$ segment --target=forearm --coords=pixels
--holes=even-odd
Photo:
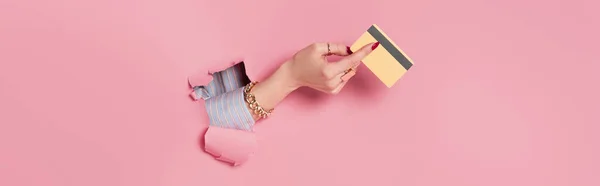
[[[287,62],[279,67],[274,73],[264,80],[259,83],[255,85],[251,92],[255,96],[256,100],[260,105],[263,109],[268,110],[275,108],[284,98],[299,87],[292,76]],[[262,119],[256,114],[252,114],[255,121]]]

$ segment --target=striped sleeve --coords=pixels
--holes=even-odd
[[[245,75],[243,68],[243,64],[240,63],[233,66],[222,71],[216,72],[212,74],[213,80],[206,85],[202,86],[197,86],[193,87],[195,96],[197,98],[201,98],[205,100],[209,99],[212,97],[218,96],[224,93],[232,91],[241,87],[245,86],[249,81]]]
[[[225,128],[251,131],[255,121],[254,120],[244,100],[243,90],[247,80],[243,68],[243,64],[239,63],[231,67],[213,74],[213,80],[205,86],[200,86],[194,87],[194,91],[196,98],[201,98],[205,100],[205,106],[208,113],[210,125]]]
[[[254,124],[254,121],[251,114],[244,101],[243,87],[239,88],[211,98],[206,101],[206,108],[210,121],[210,126],[216,126],[224,128],[228,128],[242,130],[251,131]]]
[[[223,80],[221,74],[225,71],[221,71],[213,74],[212,73],[213,79],[211,82],[206,85],[193,87],[196,99],[197,98],[201,98],[205,100],[206,100],[224,93],[227,91],[224,86]]]

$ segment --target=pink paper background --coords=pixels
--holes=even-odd
[[[600,28],[597,0],[504,1],[491,0],[357,1],[305,1],[99,0],[78,1],[0,0],[0,185],[5,186],[108,186],[180,186],[219,185],[276,186],[324,185],[501,186],[600,186],[600,101],[598,48]],[[373,23],[378,24],[417,64],[393,88],[387,89],[362,65],[357,76],[340,95],[334,97],[303,91],[293,94],[277,108],[281,112],[256,127],[259,146],[258,153],[244,165],[233,168],[215,160],[199,148],[199,138],[208,125],[201,106],[188,98],[187,77],[209,64],[230,62],[233,58],[244,57],[256,71],[267,68],[312,41],[335,41],[350,44]]]

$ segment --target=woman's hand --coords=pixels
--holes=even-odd
[[[289,60],[281,65],[273,74],[263,81],[257,84],[251,91],[259,105],[266,110],[272,109],[289,94],[299,88],[305,86],[327,93],[336,94],[342,89],[348,80],[356,74],[356,67],[360,64],[362,59],[372,52],[380,43],[376,42],[364,46],[356,52],[350,51],[350,48],[342,44],[326,43],[318,43],[312,44],[299,51]],[[345,56],[337,62],[328,62],[326,56],[329,55]],[[261,118],[254,115],[255,121]]]
[[[292,84],[297,87],[305,86],[324,92],[334,94],[339,93],[349,79],[356,74],[356,67],[360,64],[362,59],[365,57],[377,47],[379,43],[372,43],[365,46],[353,53],[348,46],[342,44],[328,43],[316,43],[306,47],[295,54],[292,59],[282,66],[285,68],[289,68],[291,79],[295,80]],[[326,56],[329,55],[346,56],[337,62],[328,62]]]

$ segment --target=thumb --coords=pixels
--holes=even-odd
[[[342,73],[346,70],[348,69],[359,65],[363,59],[379,46],[379,42],[374,42],[376,43],[371,43],[364,46],[357,51],[352,54],[347,56],[335,63],[331,63],[331,68],[334,73]]]

